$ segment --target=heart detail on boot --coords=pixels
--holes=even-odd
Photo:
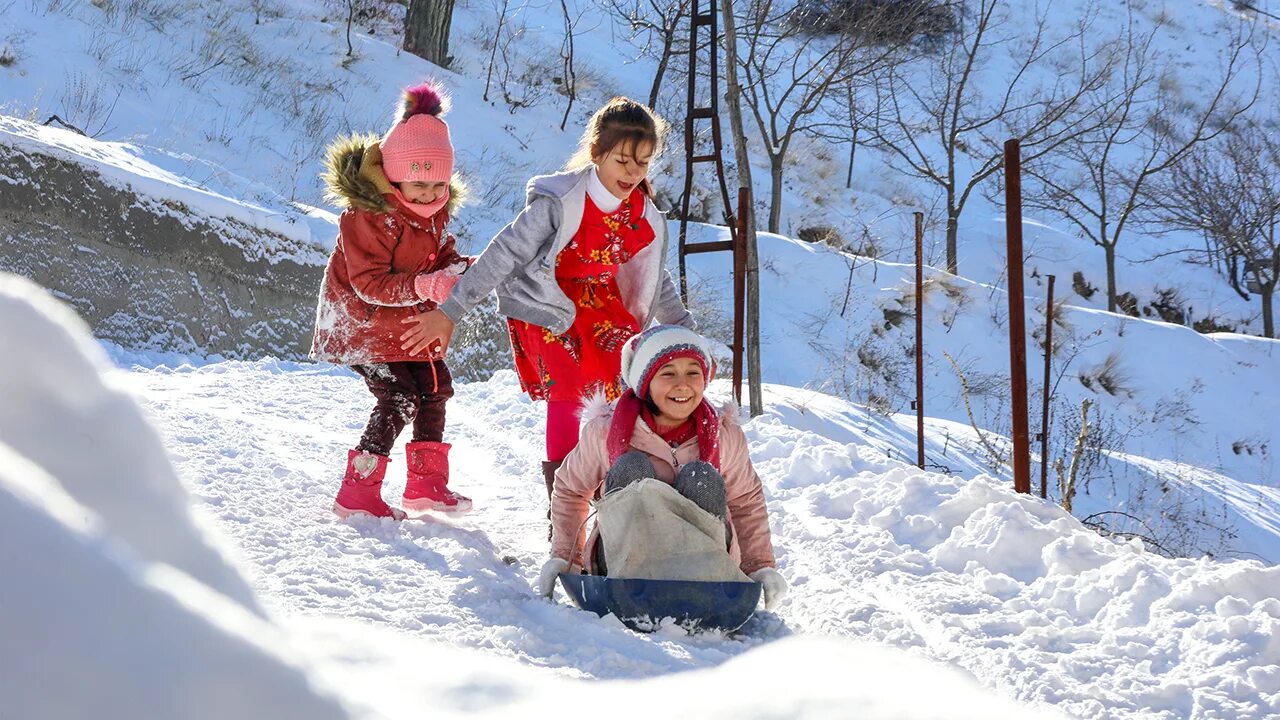
[[[386,504],[381,497],[381,488],[389,460],[387,457],[353,449],[348,451],[347,467],[332,511],[341,518],[362,515],[400,520],[405,516],[403,512]]]
[[[378,457],[371,453],[366,452],[362,452],[353,459],[352,465],[354,470],[361,478],[366,479],[378,468],[379,461]]]

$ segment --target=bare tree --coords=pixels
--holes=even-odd
[[[1229,90],[1252,53],[1249,33],[1235,32],[1221,74],[1208,89],[1209,102],[1185,112],[1175,92],[1178,66],[1162,57],[1156,48],[1163,29],[1161,24],[1144,33],[1135,32],[1132,17],[1118,38],[1105,40],[1102,46],[1118,47],[1115,72],[1109,83],[1090,92],[1087,104],[1101,109],[1101,121],[1088,132],[1070,136],[1053,155],[1042,156],[1039,162],[1024,163],[1024,171],[1036,181],[1024,198],[1025,204],[1058,213],[1103,251],[1106,265],[1108,311],[1117,310],[1116,248],[1130,223],[1140,219],[1146,204],[1146,191],[1151,182],[1174,166],[1197,146],[1218,136],[1253,103],[1253,98],[1234,98]]]
[[[784,166],[791,144],[798,135],[832,124],[832,117],[823,111],[824,102],[833,91],[888,64],[899,53],[896,45],[871,43],[864,38],[870,36],[851,29],[832,35],[809,31],[790,5],[783,6],[771,0],[751,0],[734,19],[740,24],[738,65],[743,72],[742,100],[754,119],[770,161],[771,191],[768,230],[777,233],[780,229]],[[876,16],[866,22],[877,22]]]
[[[405,16],[403,49],[441,67],[447,67],[449,63],[448,43],[455,0],[409,0]]]
[[[574,66],[574,35],[577,21],[570,16],[567,0],[560,0],[564,25],[564,33],[560,53],[562,64],[562,70],[561,85],[568,100],[560,127],[561,132],[565,129],[566,123],[577,95],[577,81]]]
[[[553,61],[550,57],[524,55],[521,51],[528,48],[531,44],[520,42],[527,31],[527,26],[520,12],[525,7],[509,8],[508,0],[504,0],[499,12],[499,25],[494,34],[490,65],[484,97],[488,101],[490,81],[495,81],[511,115],[519,109],[533,107],[549,97],[553,86],[548,80]],[[566,61],[562,52],[557,58],[562,64]]]
[[[1222,253],[1230,258],[1230,280],[1236,291],[1247,300],[1251,290],[1260,297],[1264,336],[1276,338],[1273,299],[1280,276],[1280,163],[1280,142],[1273,133],[1256,121],[1236,125],[1222,144],[1200,146],[1174,168],[1159,194],[1159,213],[1168,226],[1200,232]]]
[[[390,15],[387,6],[390,0],[325,0],[325,5],[339,13],[347,14],[347,58],[355,58],[356,50],[351,41],[351,28],[361,23],[370,23],[370,29],[375,21],[389,19]],[[261,16],[265,9],[265,0],[251,0],[250,6],[253,10],[253,24],[260,24]]]
[[[501,41],[502,34],[506,21],[510,0],[501,0],[501,6],[497,10],[498,19],[493,38],[489,63],[486,73],[486,79],[485,86],[482,98],[485,102],[489,102],[489,92],[496,55]]]
[[[345,37],[348,49],[346,54],[347,58],[355,58],[354,49],[351,38],[351,31],[355,23],[369,20],[383,15],[385,11],[380,0],[329,0],[329,4],[341,12],[346,12],[345,29]],[[252,2],[255,12],[255,24],[259,23],[257,17],[261,14],[261,2]]]
[[[849,142],[850,148],[846,182],[846,189],[851,189],[858,144],[858,135],[864,120],[864,113],[860,113],[853,82],[848,82],[845,87],[847,104],[847,116],[849,128]]]
[[[608,8],[627,23],[634,35],[645,34],[646,40],[642,53],[658,61],[648,97],[648,107],[656,108],[664,79],[674,57],[688,51],[687,42],[680,31],[682,23],[687,21],[691,0],[608,0]]]
[[[943,37],[928,69],[916,63],[890,66],[876,78],[876,121],[865,126],[878,145],[897,159],[903,172],[933,182],[945,194],[947,270],[958,274],[957,241],[960,217],[974,189],[1003,166],[1003,141],[1011,136],[1020,139],[1023,163],[1031,163],[1075,136],[1090,131],[1098,124],[1101,112],[1084,104],[1090,93],[1101,86],[1109,71],[1109,58],[1088,47],[1086,39],[1096,14],[1091,7],[1061,37],[1050,37],[1048,14],[1036,7],[1030,30],[1010,22],[1012,15],[1025,15],[1028,9],[1020,5],[1002,13],[1003,0],[979,0],[963,5],[959,31]],[[997,82],[984,74],[993,63],[1010,60],[1009,72]],[[1032,85],[1042,67],[1053,80],[1049,84]],[[996,55],[1008,51],[1007,58]]]
[[[813,135],[834,144],[849,144],[848,163],[846,177],[846,189],[851,188],[855,164],[860,138],[865,140],[864,129],[867,123],[876,121],[874,113],[865,108],[861,100],[863,93],[867,88],[867,78],[849,78],[840,88],[832,88],[830,102],[829,123],[819,124],[810,129]]]

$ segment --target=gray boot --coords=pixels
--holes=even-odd
[[[609,469],[606,475],[604,494],[608,494],[621,489],[638,480],[648,478],[656,478],[656,473],[652,462],[649,456],[639,450],[632,450],[621,456]]]
[[[674,486],[679,493],[693,502],[710,514],[724,521],[727,515],[726,487],[723,477],[713,465],[701,460],[696,460],[684,466],[677,475]]]

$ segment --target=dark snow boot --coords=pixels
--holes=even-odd
[[[554,488],[555,473],[562,464],[563,460],[557,461],[544,461],[542,464],[542,470],[548,496],[548,503],[547,518],[549,523],[548,534],[548,541],[550,541],[553,535],[554,525],[551,521],[551,499]]]
[[[643,452],[636,450],[631,450],[621,456],[607,471],[604,487],[604,496],[617,491],[636,481],[647,478],[652,479],[657,477],[651,458]]]
[[[674,485],[676,490],[708,513],[722,520],[726,518],[727,512],[726,488],[724,478],[713,465],[701,460],[696,460],[682,467],[676,477]]]

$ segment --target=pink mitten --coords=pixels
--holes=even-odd
[[[433,302],[439,304],[445,301],[453,287],[458,281],[459,275],[448,269],[427,273],[420,273],[414,279],[414,289],[416,294],[421,300]]]

